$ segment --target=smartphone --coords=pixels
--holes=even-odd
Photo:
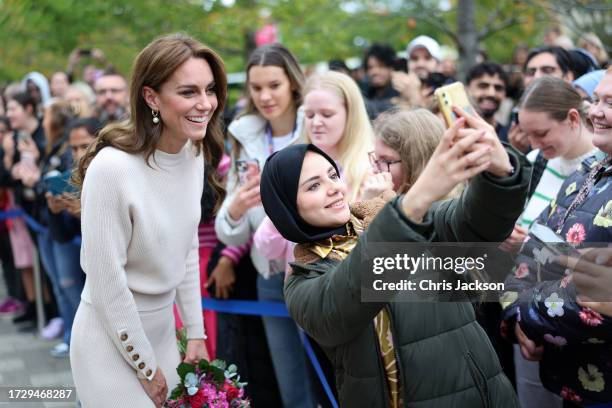
[[[368,157],[370,165],[374,173],[375,174],[376,174],[380,173],[380,169],[379,169],[377,156],[375,151],[372,151],[368,152]]]
[[[64,193],[71,193],[76,191],[73,185],[70,183],[71,173],[72,172],[68,171],[61,173],[57,170],[53,170],[45,175],[43,178],[44,187],[45,191],[49,192],[54,196],[58,195],[62,195]]]
[[[463,84],[460,82],[455,82],[451,84],[443,86],[435,90],[434,95],[437,97],[439,106],[448,127],[452,126],[457,119],[457,117],[451,107],[456,106],[462,109],[472,116],[476,113],[471,105]]]
[[[238,180],[240,185],[244,185],[250,178],[250,177],[258,175],[260,171],[259,162],[255,159],[250,159],[246,160],[236,160],[236,171],[238,176]]]
[[[548,227],[538,223],[533,223],[528,232],[529,237],[538,243],[540,248],[533,254],[537,261],[543,264],[551,262],[553,257],[561,255],[573,257],[580,257],[581,255],[579,251]]]
[[[514,126],[519,124],[519,119],[518,112],[520,111],[516,107],[512,109],[510,119],[510,127]]]
[[[90,50],[92,49],[81,49],[79,52],[80,55],[83,56],[91,56],[92,51]]]

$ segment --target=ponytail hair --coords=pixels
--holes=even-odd
[[[523,95],[519,103],[519,108],[532,112],[538,112],[547,113],[551,119],[558,121],[562,121],[566,119],[570,110],[575,109],[580,115],[582,121],[584,124],[587,118],[588,104],[584,102],[582,98],[572,85],[559,78],[548,76],[544,76],[532,82]]]

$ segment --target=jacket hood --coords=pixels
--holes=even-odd
[[[25,76],[21,83],[22,89],[25,92],[27,92],[27,81],[29,80],[33,82],[39,89],[41,94],[41,100],[42,106],[46,106],[51,98],[50,89],[48,81],[44,75],[38,72],[31,72]]]

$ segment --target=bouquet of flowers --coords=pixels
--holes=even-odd
[[[180,382],[172,391],[170,397],[164,404],[164,408],[250,408],[250,401],[244,397],[244,387],[248,384],[240,381],[236,365],[232,364],[228,366],[224,361],[216,359],[211,362],[201,359],[197,365],[182,363],[177,367],[177,372],[180,378]],[[179,351],[184,355],[186,344],[186,336],[179,331]]]
[[[172,391],[170,397],[165,404],[165,408],[250,408],[250,401],[244,397],[244,387],[247,383],[241,383],[236,366],[232,364],[228,367],[223,360],[215,360],[210,362],[202,360],[196,365],[182,363],[176,368],[181,381]]]

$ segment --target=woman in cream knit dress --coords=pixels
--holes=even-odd
[[[176,367],[180,362],[174,331],[173,302],[177,301],[187,332],[186,363],[207,358],[200,297],[197,226],[200,220],[200,201],[204,180],[204,162],[210,163],[215,169],[222,153],[220,123],[226,92],[226,80],[222,61],[214,52],[192,38],[181,35],[169,35],[154,40],[136,57],[131,82],[131,119],[127,122],[106,126],[79,165],[77,178],[82,186],[82,242],[81,263],[87,276],[80,305],[74,322],[71,346],[71,365],[77,392],[84,407],[161,407],[170,389],[178,383]],[[221,190],[211,174],[206,174],[215,189]]]

